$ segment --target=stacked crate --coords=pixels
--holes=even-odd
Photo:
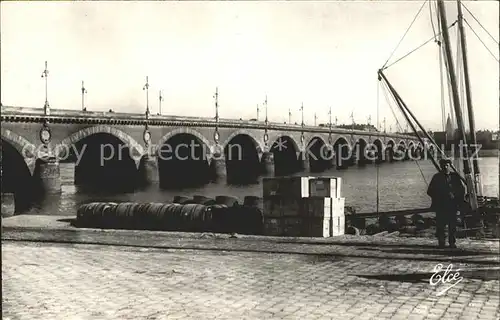
[[[278,178],[264,178],[263,183],[264,219],[264,231],[266,235],[280,236],[327,237],[344,234],[344,209],[345,199],[340,197],[341,179],[336,177],[321,178],[311,177],[282,177]]]
[[[278,178],[263,178],[264,225],[264,231],[266,235],[279,236],[285,235],[290,236],[301,236],[304,232],[304,225],[302,220],[305,202],[303,201],[309,196],[309,181],[310,177],[282,177]]]

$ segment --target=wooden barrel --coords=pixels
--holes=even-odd
[[[10,217],[14,215],[15,213],[15,197],[14,193],[3,193],[2,191],[1,196],[1,211],[2,217]]]
[[[175,206],[172,211],[172,230],[177,231],[182,231],[183,223],[183,217],[182,212],[185,205],[177,205],[179,206]]]
[[[173,203],[183,204],[185,202],[189,200],[190,200],[190,198],[185,196],[175,196],[173,200]]]
[[[263,213],[261,209],[256,207],[250,207],[242,206],[240,207],[236,206],[232,208],[233,214],[231,219],[234,228],[233,232],[244,234],[263,234],[264,218]]]
[[[209,200],[214,200],[210,198],[202,195],[194,195],[192,199],[193,199],[193,203],[199,204],[203,204],[205,202]]]
[[[78,226],[83,227],[90,227],[94,225],[96,219],[94,216],[93,208],[95,205],[95,203],[88,203],[80,206],[77,211],[77,222]]]
[[[401,216],[396,216],[395,219],[398,224],[401,228],[407,226],[412,225],[412,219],[407,216],[399,215]]]
[[[130,220],[129,215],[128,217],[130,211],[131,203],[127,202],[124,202],[120,203],[116,206],[115,211],[114,217],[114,224],[121,227],[121,226],[130,224],[128,221]],[[111,217],[103,217],[103,224],[107,226],[108,225],[112,223],[113,223],[113,221],[110,221]]]
[[[252,207],[261,208],[259,209],[263,210],[263,198],[255,196],[246,196],[244,199],[243,205],[245,206]]]
[[[217,205],[208,206],[206,210],[210,212],[211,220],[212,218],[209,229],[215,233],[224,233],[229,232],[228,223],[228,219],[229,215],[228,208],[226,205],[217,204]]]
[[[133,218],[134,224],[137,228],[141,227],[142,228],[149,228],[154,226],[155,225],[156,217],[152,216],[149,214],[149,210],[150,204],[148,203],[140,203],[136,209],[136,211]]]
[[[222,204],[228,206],[226,207],[231,207],[238,203],[238,198],[229,196],[217,196],[215,200],[217,204]]]

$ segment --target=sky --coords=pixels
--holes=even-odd
[[[147,75],[149,79],[149,105],[152,113],[158,113],[160,89],[163,93],[162,114],[211,117],[215,116],[214,97],[215,87],[219,89],[219,114],[221,118],[249,119],[257,117],[257,105],[261,104],[259,118],[263,120],[265,111],[262,105],[267,93],[269,121],[288,122],[288,113],[292,112],[292,122],[301,122],[300,106],[303,102],[305,123],[313,125],[315,112],[319,123],[329,123],[329,107],[339,123],[351,123],[351,112],[356,123],[382,124],[386,118],[386,129],[396,131],[396,118],[404,129],[405,123],[395,103],[387,104],[383,89],[377,81],[377,70],[383,66],[412,22],[425,1],[250,1],[120,2],[88,1],[66,2],[1,2],[1,101],[3,105],[42,108],[45,100],[44,62],[48,61],[48,98],[51,108],[81,110],[81,81],[87,90],[85,105],[88,110],[145,113],[146,93],[143,89]],[[385,74],[422,124],[429,130],[442,130],[442,106],[438,46],[431,42],[385,70]],[[499,115],[499,64],[465,24],[476,129],[498,130]],[[388,65],[433,37],[429,4],[427,2],[390,60]],[[464,1],[465,5],[498,42],[499,36],[499,1]],[[498,60],[499,47],[464,9],[465,18]],[[448,1],[446,5],[448,25],[457,19],[456,1]],[[456,26],[449,30],[455,56],[457,35]],[[446,94],[445,114],[451,112]]]

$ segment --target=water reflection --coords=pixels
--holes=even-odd
[[[238,197],[242,201],[247,196],[262,196],[261,178],[255,183],[244,185],[230,185],[219,183],[210,183],[201,187],[170,190],[161,190],[157,187],[151,187],[133,192],[111,192],[83,189],[74,185],[74,164],[65,163],[61,165],[62,187],[62,193],[56,196],[52,195],[45,197],[25,213],[30,214],[59,215],[74,215],[79,205],[94,201],[103,201],[120,202],[124,201],[143,202],[171,202],[175,195],[183,195],[187,196],[202,195],[213,197],[220,195],[229,195]],[[428,161],[417,162],[408,161],[406,162],[386,163],[379,165],[378,170],[379,210],[393,210],[425,207],[431,205],[426,192],[427,184],[436,171],[432,164]],[[346,170],[339,170],[331,169],[322,173],[314,174],[321,176],[337,176],[343,178],[342,189],[343,196],[346,200],[346,205],[355,206],[358,212],[376,211],[377,193],[377,170],[375,165],[368,165],[363,167],[352,167]],[[480,159],[480,164],[482,171],[485,196],[498,196],[498,161],[496,157]]]

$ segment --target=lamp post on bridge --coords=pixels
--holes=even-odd
[[[314,126],[318,125],[317,124],[317,115],[318,114],[314,113]]]
[[[84,86],[84,82],[82,79],[82,85],[81,89],[82,97],[82,111],[85,111],[86,109],[84,105],[84,102],[85,94],[87,94],[87,91],[85,87]]]
[[[260,112],[259,108],[259,104],[256,105],[257,119],[256,117],[257,121],[259,121],[259,110]]]
[[[289,124],[293,123],[292,122],[291,118],[292,116],[291,110],[289,107],[289,114],[288,112],[289,118]]]
[[[214,139],[217,145],[218,145],[219,139],[218,124],[219,126],[219,108],[218,97],[219,99],[218,87],[216,87],[216,90],[214,96],[213,95],[215,102],[215,116],[216,126],[214,134]]]
[[[265,98],[264,104],[265,112],[265,125],[264,140],[266,151],[268,147],[269,134],[268,136],[268,124],[269,126],[268,117],[268,98],[266,93]],[[264,158],[269,160],[266,161],[270,161],[273,162],[272,166],[274,166],[274,164],[273,160],[269,158],[270,157],[269,155]],[[257,105],[257,115],[259,111],[259,105]],[[266,171],[272,170],[268,168],[269,170],[266,169]]]
[[[331,140],[332,128],[332,111],[330,106],[329,110],[328,115],[329,113],[329,136]]]
[[[265,107],[265,117],[266,131],[267,133],[268,119],[268,101],[267,94],[266,94],[264,103]]]
[[[50,115],[50,108],[48,100],[48,74],[49,76],[48,64],[46,60],[45,63],[45,68],[41,76],[43,78],[45,78],[45,95],[44,114],[45,116]]]
[[[161,106],[163,99],[162,92],[160,89],[159,94],[159,115],[162,115],[162,111]]]
[[[146,119],[149,119],[149,113],[150,115],[149,106],[149,83],[148,76],[146,76],[146,83],[143,87],[143,90],[147,91],[146,92]]]
[[[303,127],[305,126],[304,121],[304,108],[303,101],[300,108],[301,114],[301,126]]]

